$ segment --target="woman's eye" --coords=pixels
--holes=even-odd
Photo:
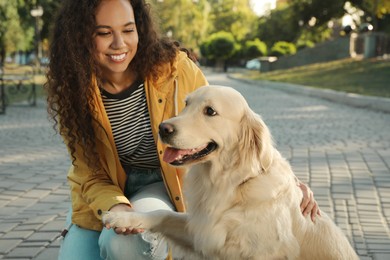
[[[135,31],[134,29],[127,29],[122,32],[126,33],[131,33]]]
[[[213,116],[217,115],[217,112],[211,107],[206,107],[205,110],[205,114],[209,116]]]
[[[108,32],[96,32],[96,35],[101,36],[108,36],[112,33]]]

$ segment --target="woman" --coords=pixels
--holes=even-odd
[[[198,67],[172,42],[159,37],[153,25],[148,4],[143,0],[64,0],[54,26],[46,88],[48,92],[48,110],[68,148],[72,163],[68,176],[71,192],[72,208],[67,219],[68,229],[60,250],[59,259],[165,259],[167,255],[167,245],[159,236],[137,229],[115,229],[103,228],[101,219],[103,211],[147,211],[159,209],[185,211],[181,186],[183,172],[162,162],[163,145],[157,137],[159,123],[175,115],[183,108],[185,96],[200,86],[207,85],[207,81]],[[318,211],[310,189],[301,185],[305,198],[301,205],[305,214]]]

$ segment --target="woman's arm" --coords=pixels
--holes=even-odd
[[[87,163],[83,152],[83,148],[78,144],[76,144],[76,150],[74,154],[76,158],[74,165],[69,169],[68,178],[71,183],[73,192],[79,193],[80,196],[74,196],[73,200],[82,199],[93,211],[97,219],[101,219],[103,211],[107,211],[115,205],[120,204],[126,204],[131,206],[129,200],[124,196],[123,192],[117,183],[114,183],[109,173],[110,171],[115,177],[115,172],[118,170],[115,165],[112,159],[113,155],[107,154],[111,152],[108,148],[102,151],[101,157],[111,159],[107,159],[107,164],[101,166],[98,172],[94,172]]]

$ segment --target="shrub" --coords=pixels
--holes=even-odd
[[[221,31],[211,35],[206,41],[201,44],[200,49],[202,54],[209,59],[221,59],[225,60],[231,57],[235,53],[236,47],[236,43],[234,38],[232,34],[224,31]]]
[[[306,48],[312,48],[316,45],[315,44],[313,41],[307,40],[303,41],[305,40],[298,40],[298,43],[297,41],[296,46],[297,50],[300,50]]]
[[[255,58],[261,56],[266,56],[267,54],[267,48],[266,44],[258,39],[254,39],[256,40],[245,42],[244,49],[244,54],[245,58],[250,59]]]
[[[274,56],[280,57],[281,56],[295,54],[296,52],[296,46],[292,43],[287,42],[283,41],[278,41],[280,42],[276,42],[271,49],[271,55]]]

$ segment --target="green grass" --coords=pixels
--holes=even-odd
[[[314,64],[283,70],[272,71],[267,73],[254,71],[250,71],[244,74],[236,75],[238,77],[244,77],[255,80],[266,80],[293,83],[311,87],[332,89],[334,90],[371,96],[390,97],[390,60],[376,59],[357,60],[353,59],[344,59],[330,62]]]

